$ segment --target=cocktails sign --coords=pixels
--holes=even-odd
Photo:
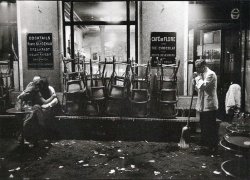
[[[157,57],[159,61],[159,62],[163,61],[163,64],[173,64],[175,63],[176,53],[176,32],[152,32],[151,35],[151,58],[152,56],[151,65],[152,67],[156,67],[157,65]]]
[[[27,36],[27,50],[28,64],[28,68],[31,69],[49,69],[53,68],[53,48],[52,37],[52,33],[29,33]]]

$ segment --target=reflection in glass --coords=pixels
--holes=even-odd
[[[104,58],[107,58],[107,61],[112,61],[114,56],[117,61],[127,61],[127,45],[126,26],[118,25],[93,25],[89,26],[74,26],[74,44],[75,54],[79,52],[80,56],[85,58],[86,61],[92,60],[97,61],[99,60],[104,61]],[[112,66],[106,66],[108,73],[112,73]],[[134,29],[132,35],[134,43]],[[93,67],[93,71],[97,71],[96,67]],[[118,68],[121,70],[121,74],[123,72],[122,68]],[[135,49],[132,53],[134,54]],[[134,45],[133,48],[134,50]]]
[[[71,6],[70,2],[64,2],[64,20],[66,21],[70,21],[70,14]]]
[[[74,2],[74,11],[79,17],[80,18],[76,20],[74,17],[75,22],[76,21],[104,21],[113,22],[126,21],[126,2],[124,1],[120,1],[116,2]]]
[[[130,1],[130,21],[135,21],[135,7],[136,9],[135,5],[135,1]]]
[[[135,25],[131,25],[130,28],[130,58],[131,60],[135,60],[136,56],[135,58]]]

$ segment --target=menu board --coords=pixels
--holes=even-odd
[[[28,68],[31,69],[49,69],[53,68],[53,48],[52,37],[52,33],[29,33],[27,36],[27,50],[28,64]]]
[[[159,62],[163,61],[163,64],[173,64],[175,63],[176,53],[176,32],[151,32],[151,51],[150,53],[152,58],[151,62],[151,66],[154,67],[158,66],[157,65],[157,57],[159,61]]]

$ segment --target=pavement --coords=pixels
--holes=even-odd
[[[173,142],[153,142],[143,141],[131,142],[125,141],[104,141],[82,140],[63,140],[53,141],[45,140],[39,141],[39,145],[34,147],[28,144],[23,147],[20,146],[15,139],[0,139],[1,146],[0,155],[0,179],[12,178],[33,179],[81,179],[85,178],[92,179],[228,179],[229,177],[221,170],[221,163],[229,159],[240,158],[244,157],[240,155],[235,155],[219,147],[217,153],[212,154],[207,152],[200,146],[195,143],[191,143],[189,148],[185,149],[180,149],[177,143]]]

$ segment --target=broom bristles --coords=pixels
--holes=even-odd
[[[189,132],[190,134],[189,129],[189,127],[188,126],[184,126],[182,129],[182,132],[180,142],[178,144],[179,147],[183,149],[189,148],[189,145],[187,141],[190,141],[188,140],[190,135]]]

